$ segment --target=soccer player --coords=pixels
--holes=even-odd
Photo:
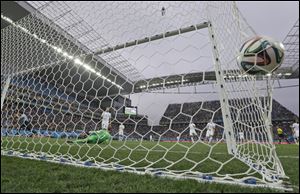
[[[195,131],[196,127],[194,123],[190,123],[189,126],[189,136],[191,137],[192,143],[194,143],[194,139],[193,136],[197,136],[196,129]]]
[[[122,141],[124,137],[124,131],[125,127],[122,122],[120,126],[119,124],[119,141]]]
[[[244,141],[244,134],[241,130],[239,133],[239,140],[242,144]]]
[[[101,122],[102,126],[102,129],[108,130],[110,118],[111,118],[111,113],[109,112],[110,108],[108,106],[104,112],[103,112],[101,116],[102,118],[102,124]]]
[[[67,142],[74,143],[94,143],[92,144],[101,143],[108,142],[111,138],[111,136],[108,131],[109,130],[103,129],[102,130],[96,131],[91,131],[89,132],[90,134],[87,138],[83,139],[81,139],[73,141],[69,141]]]
[[[211,121],[208,123],[207,124],[206,129],[207,127],[206,138],[209,144],[210,142],[211,144],[211,140],[212,141],[215,129],[215,125],[216,127],[215,122],[214,124],[212,118]]]
[[[293,126],[291,126],[293,130],[293,134],[295,143],[297,143],[298,145],[299,141],[299,124],[297,118],[294,123],[291,125]]]
[[[149,138],[150,140],[151,142],[152,140],[152,136],[151,134]]]
[[[19,128],[18,133],[23,129],[29,131],[31,130],[30,123],[30,122],[26,114],[24,113],[23,112],[19,118],[20,130]]]
[[[277,134],[279,139],[279,143],[280,145],[283,138],[284,140],[284,135],[283,130],[279,127],[281,126],[277,125]]]

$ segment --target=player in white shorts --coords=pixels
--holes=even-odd
[[[207,139],[208,143],[211,143],[212,140],[214,135],[215,129],[215,125],[216,127],[215,123],[213,123],[212,119],[208,124],[207,122],[206,129],[207,127],[206,136],[206,141]]]
[[[120,126],[119,124],[119,141],[122,141],[124,137],[124,131],[125,127],[122,122]]]
[[[109,107],[105,109],[107,110],[103,112],[101,116],[102,118],[102,124],[101,122],[102,126],[102,129],[104,129],[108,130],[110,118],[111,118],[111,113],[109,112],[110,108]]]
[[[297,119],[295,122],[296,123],[293,123],[291,127],[293,128],[293,134],[295,143],[299,143],[299,124]]]
[[[197,136],[196,129],[196,127],[194,123],[190,123],[189,126],[189,134],[193,143],[194,143],[194,141],[193,136]]]
[[[239,140],[242,144],[244,141],[244,133],[240,131],[238,134],[239,134]]]

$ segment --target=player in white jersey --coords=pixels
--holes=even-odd
[[[239,140],[242,144],[244,141],[244,134],[241,130],[238,134],[239,134]]]
[[[124,131],[125,127],[122,122],[120,126],[119,124],[119,141],[122,141],[124,137]]]
[[[194,141],[193,136],[197,136],[196,129],[196,125],[194,123],[190,123],[189,126],[189,134],[193,143],[194,143]]]
[[[150,135],[149,140],[152,141],[152,135]]]
[[[25,130],[29,131],[31,130],[31,126],[30,121],[25,113],[22,113],[20,117],[19,116],[19,121],[20,127],[17,131],[17,134],[21,133],[20,132],[20,130]],[[34,132],[35,134],[35,131]]]
[[[102,118],[102,129],[108,130],[110,118],[111,118],[111,113],[109,112],[110,108],[109,107],[105,109],[107,110],[103,112],[101,116]]]
[[[299,143],[299,124],[297,119],[295,122],[296,123],[293,123],[291,127],[292,127],[293,131],[293,134],[295,143]]]
[[[215,123],[213,123],[212,119],[208,124],[207,122],[206,129],[207,127],[206,136],[206,140],[209,142],[207,143],[211,143],[212,140],[214,135],[215,127],[216,126]]]

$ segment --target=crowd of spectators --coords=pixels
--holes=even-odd
[[[221,106],[219,101],[207,101],[203,102],[195,102],[179,104],[169,104],[163,116],[160,121],[161,125],[172,123],[191,123],[189,122],[198,123],[208,123],[212,118],[214,122],[222,122],[222,117]],[[254,103],[249,102],[249,99],[243,98],[244,99],[230,100],[229,103],[229,107],[231,114],[232,119],[241,121],[260,120],[257,118],[262,116],[260,112]],[[273,122],[285,121],[289,121],[294,120],[297,116],[289,110],[273,99],[272,104],[272,118]]]
[[[214,121],[217,122],[222,120],[222,116],[221,112],[220,103],[219,101],[207,101],[203,102],[197,102],[178,104],[169,104],[160,122],[161,125],[167,124],[171,122],[172,120],[172,123],[191,123],[189,122],[198,123],[207,123],[213,118]]]
[[[76,100],[67,98],[61,98],[57,96],[50,96],[35,92],[31,89],[23,89],[17,92],[19,100],[17,100],[14,92],[8,93],[1,114],[1,128],[10,129],[17,129],[19,126],[18,119],[23,112],[30,118],[31,129],[41,129],[49,131],[62,131],[66,132],[81,131],[85,132],[100,129],[101,125],[101,115],[105,107],[97,107],[95,104],[86,102],[82,103]],[[160,121],[160,126],[148,126],[148,117],[143,115],[130,116],[112,111],[111,127],[110,129],[113,136],[118,135],[118,127],[122,122],[125,126],[124,133],[130,138],[139,138],[149,139],[151,135],[155,139],[173,139],[179,137],[183,139],[189,138],[189,123],[194,122],[199,133],[204,139],[206,128],[206,124],[212,119],[217,125],[215,136],[221,138],[223,134],[223,123],[220,101],[206,101],[204,102],[195,102],[179,104],[169,104]],[[245,99],[235,99],[229,101],[229,107],[231,111],[231,116],[234,122],[239,121],[243,122],[251,126],[260,126],[258,114],[255,110],[255,103],[251,103],[251,99],[243,98]],[[273,126],[281,125],[282,128],[286,129],[286,134],[291,134],[290,125],[296,117],[293,113],[274,100],[272,101],[272,110]],[[11,91],[20,90],[19,87],[12,85]],[[239,123],[235,124],[240,129]]]

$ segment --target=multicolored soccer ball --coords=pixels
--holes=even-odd
[[[282,63],[284,59],[284,47],[282,43],[274,40],[271,38],[263,36],[257,36],[252,38],[244,43],[240,49],[240,53],[238,57],[237,56],[238,63],[245,72],[252,75],[264,75],[272,72],[279,68]]]

